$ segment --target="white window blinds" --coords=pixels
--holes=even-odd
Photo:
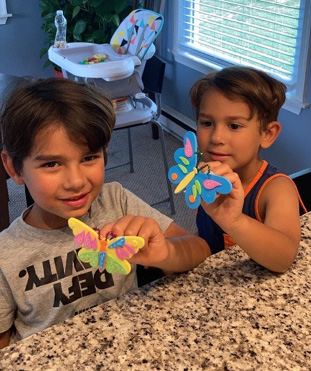
[[[204,61],[211,66],[216,66],[220,68],[227,65],[238,64],[250,66],[261,69],[280,79],[286,83],[290,91],[295,90],[302,73],[301,68],[306,69],[304,58],[307,49],[310,31],[310,3],[307,7],[306,0],[179,0],[175,16],[177,23],[177,36],[175,40],[174,50],[191,56],[195,59]]]

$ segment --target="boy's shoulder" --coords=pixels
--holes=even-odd
[[[115,181],[112,182],[104,183],[102,188],[101,192],[114,192],[112,193],[118,192],[122,192],[124,190],[123,186],[119,183]]]
[[[139,201],[141,199],[140,198],[117,182],[110,182],[108,183],[104,183],[104,184],[98,196],[98,200],[103,203],[104,206],[109,207],[116,205],[121,205],[128,201],[128,199],[133,200],[131,199]]]
[[[0,234],[0,260],[3,255],[23,253],[26,247],[36,246],[42,244],[48,243],[51,244],[51,239],[53,242],[53,238],[57,238],[61,232],[58,230],[54,230],[54,231],[35,228],[25,223],[23,219],[25,213],[14,220],[7,229],[3,230]]]
[[[9,227],[0,232],[0,240],[4,240],[12,238],[18,233],[18,230],[20,230],[20,225],[19,220],[21,217],[21,216],[17,218],[9,225]]]
[[[19,219],[22,217],[19,217],[13,221],[8,228],[7,228],[0,232],[0,263],[11,257],[12,255],[16,256],[19,254],[15,252],[22,250],[20,245],[21,243],[21,238],[19,237],[23,235],[20,228],[20,223]]]

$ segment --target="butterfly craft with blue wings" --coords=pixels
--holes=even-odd
[[[206,173],[200,171],[206,168],[205,167],[199,168],[198,165],[201,161],[202,154],[197,150],[197,140],[195,134],[192,132],[186,132],[184,139],[184,148],[177,149],[174,155],[174,158],[177,164],[170,168],[168,174],[170,181],[178,185],[173,193],[177,193],[185,189],[185,197],[187,205],[192,209],[196,209],[200,204],[202,198],[207,203],[211,203],[215,201],[217,193],[226,194],[230,193],[232,189],[232,184],[224,177],[216,175],[209,171]]]
[[[74,218],[69,218],[68,223],[74,234],[74,243],[78,246],[82,246],[78,253],[79,259],[83,262],[89,263],[93,267],[99,267],[100,272],[104,271],[105,268],[108,273],[118,272],[125,275],[130,273],[131,269],[131,265],[127,260],[135,254],[144,246],[145,242],[143,238],[138,236],[128,236],[116,237],[116,235],[111,232],[108,233],[104,239],[101,239],[99,231],[97,228],[91,228],[79,220]]]

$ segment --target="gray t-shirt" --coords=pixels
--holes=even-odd
[[[11,337],[11,342],[21,339],[67,319],[80,312],[123,294],[137,286],[136,273],[136,266],[132,267],[130,274],[122,275],[118,273],[110,274],[105,271],[101,272],[96,268],[86,268],[78,258],[77,253],[78,248],[73,241],[73,233],[69,227],[53,230],[44,230],[35,228],[25,223],[23,218],[28,211],[26,210],[23,215],[15,220],[9,228],[0,233],[0,334],[15,325],[16,333]],[[138,215],[154,218],[160,226],[163,232],[168,228],[172,220],[151,207],[118,183],[110,183],[104,185],[99,195],[92,205],[91,210],[80,219],[91,227],[100,227],[127,214]]]

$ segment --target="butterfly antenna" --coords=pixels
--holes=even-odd
[[[198,169],[198,165],[201,161],[202,159],[203,153],[197,150],[195,153],[197,156],[197,162],[196,166],[198,170],[199,171],[201,170],[199,169]]]
[[[97,231],[98,236],[101,241],[102,237],[101,239],[100,229],[98,227],[94,227],[93,229],[96,233]]]
[[[117,237],[117,234],[111,231],[109,231],[108,233],[107,231],[106,237],[106,241],[109,240],[110,240]]]
[[[206,168],[207,166],[208,170],[206,174],[208,175],[209,173],[210,175],[211,169],[209,164],[206,164],[200,168],[198,168],[198,172],[199,172],[205,168]]]

